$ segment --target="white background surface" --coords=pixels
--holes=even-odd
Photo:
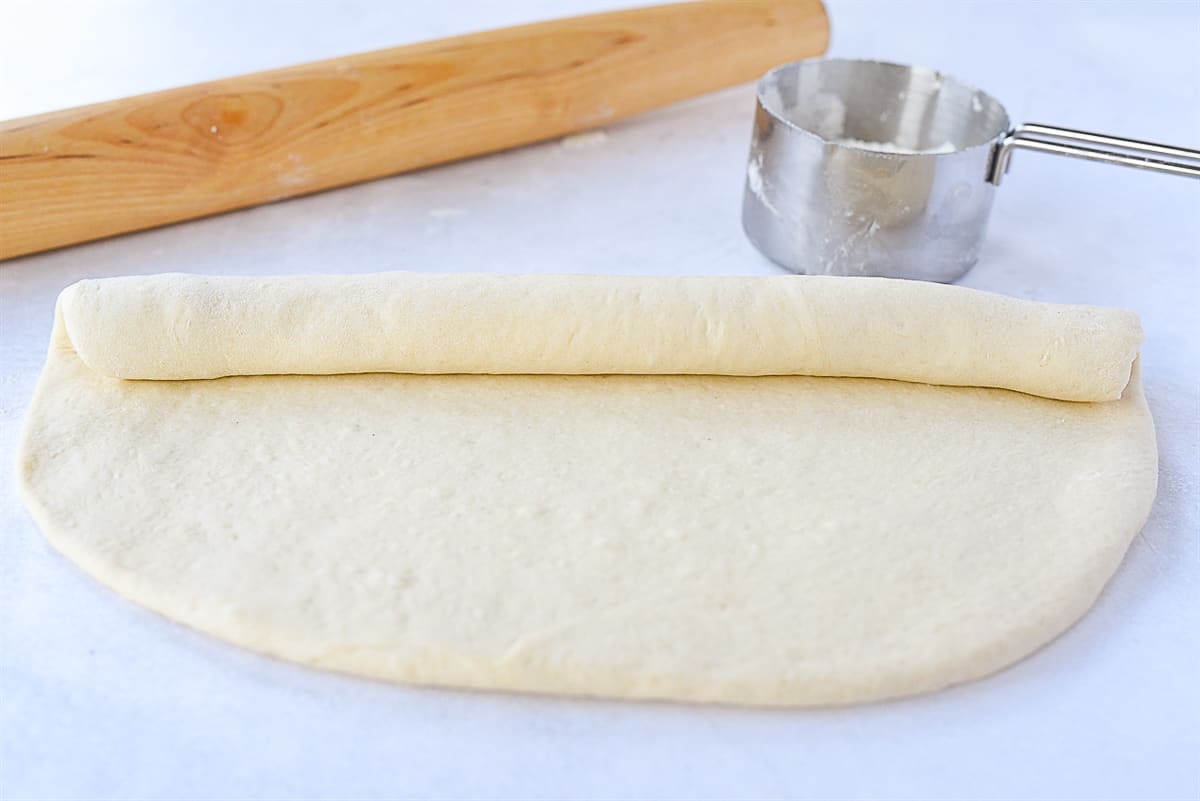
[[[405,688],[328,675],[259,657],[174,625],[120,599],[51,551],[16,498],[11,469],[19,428],[42,361],[57,291],[80,277],[171,271],[214,273],[365,272],[392,269],[757,273],[775,271],[744,240],[737,220],[753,93],[748,86],[615,125],[605,146],[576,152],[553,143],[299,200],[0,264],[0,790],[5,798],[669,797],[674,798],[1198,798],[1200,792],[1200,687],[1194,670],[1200,662],[1200,327],[1200,185],[1192,181],[1021,153],[998,199],[983,260],[964,283],[1024,297],[1123,306],[1140,312],[1147,334],[1142,371],[1159,434],[1161,491],[1149,523],[1094,611],[1064,637],[1001,675],[932,696],[847,709],[770,712],[657,704],[610,703]],[[830,2],[836,55],[886,58],[940,67],[1001,97],[1015,120],[1037,120],[1194,146],[1200,145],[1200,2]],[[604,1],[256,2],[241,0],[106,3],[8,0],[0,17],[0,119],[439,35],[621,5]]]

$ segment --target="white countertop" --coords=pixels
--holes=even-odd
[[[298,200],[0,264],[0,798],[365,798],[402,797],[623,798],[1197,798],[1200,788],[1200,681],[1200,324],[1200,183],[1022,152],[999,195],[983,260],[963,283],[1024,297],[1123,306],[1140,312],[1148,337],[1142,355],[1145,386],[1158,429],[1161,487],[1150,521],[1094,610],[1063,638],[998,676],[926,697],[844,709],[772,712],[662,704],[613,703],[406,688],[330,675],[263,658],[171,624],[104,589],[48,546],[17,499],[11,473],[18,431],[43,358],[56,292],[79,277],[172,271],[211,273],[365,272],[391,269],[667,273],[773,273],[738,227],[753,91],[744,87],[614,125],[602,146],[571,150],[552,143]],[[1195,146],[1200,143],[1200,3],[1071,3],[830,0],[835,53],[939,66],[1003,99],[1013,117]],[[442,3],[320,2],[17,0],[6,5],[0,30],[0,118],[441,35],[621,5],[603,0],[448,0]]]

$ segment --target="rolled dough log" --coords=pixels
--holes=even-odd
[[[167,275],[79,282],[62,293],[61,310],[70,341],[88,366],[106,376],[134,379],[198,379],[237,375],[366,373],[813,375],[886,378],[935,384],[1005,388],[1063,400],[1096,401],[1120,398],[1143,337],[1136,315],[1119,310],[1029,302],[955,286],[874,278],[807,276],[745,277],[637,277],[565,275],[487,275],[394,273],[358,276],[264,278]]]
[[[99,580],[154,611],[245,647],[305,664],[395,681],[541,692],[773,705],[847,703],[926,691],[985,675],[1025,656],[1070,626],[1095,600],[1148,513],[1156,487],[1155,439],[1136,371],[1119,401],[1074,404],[1010,391],[858,378],[596,375],[279,375],[196,381],[122,381],[98,372],[76,351],[76,336],[90,344],[92,363],[189,373],[172,360],[239,342],[231,359],[243,367],[263,364],[249,344],[258,338],[283,348],[271,321],[285,323],[330,368],[355,362],[332,345],[370,318],[434,338],[441,357],[407,345],[387,357],[467,359],[469,348],[431,322],[382,315],[373,306],[386,279],[256,282],[144,278],[157,300],[151,307],[131,283],[91,283],[65,294],[48,360],[29,413],[20,452],[20,481],[28,506],[52,543]],[[824,306],[822,324],[870,318],[854,305],[868,297],[885,309],[903,309],[916,284],[820,278],[825,304],[847,282],[845,309]],[[963,309],[931,310],[938,319],[1026,337],[1004,309],[1041,322],[1068,313],[957,291],[938,295],[996,315],[987,325],[972,324]],[[478,364],[513,363],[503,349],[541,342],[548,359],[576,355],[552,325],[541,337],[510,321]],[[791,282],[752,283],[745,295],[770,310],[770,285],[791,291]],[[988,357],[1013,365],[1008,339],[979,344]],[[686,317],[664,317],[656,343],[673,342]],[[884,341],[874,345],[919,368],[926,360]],[[585,342],[623,342],[619,333],[581,329]],[[1055,330],[1092,366],[1104,360],[1081,351],[1066,327]],[[929,344],[917,317],[906,317],[912,342]],[[1088,312],[1096,323],[1115,320],[1128,337],[1127,316]],[[168,347],[145,341],[153,331],[178,338]],[[515,310],[530,306],[489,282]],[[825,354],[857,349],[825,338]],[[237,302],[236,285],[262,292]],[[1096,329],[1093,341],[1111,344],[1113,333]],[[669,282],[652,283],[667,304]],[[487,305],[471,293],[463,307]],[[600,319],[581,306],[575,318]]]

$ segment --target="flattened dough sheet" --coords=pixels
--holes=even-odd
[[[354,280],[240,283],[263,291],[238,309],[230,280],[155,278],[153,303],[106,281],[67,292],[21,445],[21,483],[29,508],[54,545],[107,586],[170,618],[248,648],[314,666],[394,681],[555,693],[771,705],[848,703],[922,692],[986,675],[1029,654],[1071,625],[1091,606],[1149,513],[1157,476],[1153,429],[1135,369],[1119,401],[1064,402],[1015,391],[862,378],[788,376],[383,374],[238,376],[209,380],[121,380],[93,369],[96,364],[175,371],[182,354],[220,350],[197,331],[227,330],[236,342],[275,341],[270,321],[282,321],[335,365],[349,363],[331,342],[377,314],[372,295],[329,296],[312,288],[357,288]],[[1090,312],[1055,337],[1090,326],[1097,342],[1123,342],[1138,330],[1125,313]],[[143,358],[118,343],[153,333],[177,338]],[[487,352],[540,339],[515,324]],[[215,286],[234,307],[229,313],[194,305]],[[548,359],[579,355],[548,334],[541,337]],[[455,353],[456,335],[443,330],[447,343],[392,353]],[[908,294],[913,285],[875,281],[871,292]],[[867,316],[852,306],[827,309],[828,321]],[[979,293],[943,295],[1002,310]],[[1018,330],[1014,320],[996,319],[979,330]],[[249,366],[259,356],[233,348],[233,362]],[[984,352],[1003,361],[1008,342],[994,342]],[[1022,340],[1031,354],[1064,346]],[[94,347],[88,361],[73,346],[78,337]],[[894,349],[894,358],[922,365],[921,356]],[[1055,308],[1033,310],[1032,319],[1056,319]],[[259,326],[221,329],[230,318]],[[496,287],[504,303],[521,301]]]

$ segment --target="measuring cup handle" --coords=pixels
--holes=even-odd
[[[1038,124],[1024,124],[1010,131],[994,149],[987,179],[991,183],[998,186],[1011,164],[1012,151],[1019,148],[1132,167],[1200,179],[1200,151],[1166,145]],[[1108,150],[1083,145],[1101,145]]]

